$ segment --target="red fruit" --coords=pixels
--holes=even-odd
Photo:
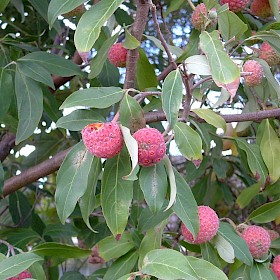
[[[119,126],[115,123],[110,122],[108,123],[95,123],[87,125],[82,131],[82,138],[85,145],[91,154],[97,157],[102,158],[112,158],[121,151],[123,144],[123,137]]]
[[[108,58],[111,64],[112,64],[117,67],[125,67],[126,65],[127,49],[125,49],[122,45],[122,43],[115,43],[110,49],[108,53]]]
[[[279,238],[279,233],[274,230],[271,230],[267,229],[267,231],[269,234],[271,241],[275,240],[275,239]]]
[[[182,234],[187,242],[195,244],[201,244],[211,240],[216,234],[218,230],[219,226],[219,219],[215,211],[211,208],[207,206],[199,206],[198,208],[199,222],[199,231],[197,236],[195,240],[194,239],[192,233],[188,230],[184,224],[182,224]]]
[[[165,143],[164,138],[160,132],[157,129],[153,128],[142,128],[134,133],[133,136],[137,142],[138,144],[138,161],[139,165],[144,166],[152,166],[156,164],[161,161],[164,156],[166,152],[166,147]]]
[[[273,15],[269,2],[269,0],[253,0],[251,4],[251,10],[252,14],[256,15],[257,16],[262,18],[266,18],[271,16]]]
[[[261,83],[263,76],[263,69],[261,65],[261,64],[254,60],[247,60],[243,66],[243,71],[245,72],[249,72],[253,73],[244,77],[245,81],[245,82],[249,87],[258,85]]]
[[[198,5],[197,5],[192,15],[192,24],[194,27],[196,29],[200,31],[204,30],[207,19],[208,12],[206,6],[202,3]]]
[[[272,270],[279,280],[280,280],[280,255],[279,255],[275,257],[271,266],[271,268]]]
[[[270,237],[268,233],[264,228],[257,226],[248,226],[243,232],[241,236],[246,242],[253,257],[256,258],[260,258],[268,252],[271,242]]]
[[[8,278],[7,280],[16,280],[27,279],[32,278],[32,274],[25,270],[26,271],[21,272],[20,274],[15,277]]]
[[[260,47],[259,56],[259,57],[267,62],[269,66],[274,66],[280,63],[280,55],[271,47],[269,43],[265,42],[263,42]]]
[[[221,5],[223,5],[227,3],[229,7],[229,10],[233,12],[239,12],[241,11],[248,5],[249,1],[250,0],[221,0]]]

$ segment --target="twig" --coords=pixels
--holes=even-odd
[[[186,122],[188,118],[190,111],[191,107],[192,93],[192,89],[190,85],[192,82],[192,80],[193,78],[190,79],[187,73],[184,62],[183,64],[184,73],[183,82],[184,83],[186,90],[186,94],[183,106],[183,110],[182,117],[183,121]]]

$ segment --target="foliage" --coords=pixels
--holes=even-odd
[[[239,234],[245,224],[256,224],[279,232],[280,210],[280,109],[279,64],[271,67],[257,56],[262,42],[268,42],[280,56],[280,29],[278,0],[270,0],[273,17],[261,18],[252,14],[249,8],[235,14],[215,0],[203,0],[208,12],[203,21],[202,31],[194,30],[191,21],[191,13],[201,1],[141,0],[67,0],[5,0],[0,3],[0,255],[0,279],[8,279],[27,269],[32,273],[34,279],[120,279],[277,279],[269,267],[273,258],[280,253],[280,237],[271,243],[270,251],[259,260],[253,258],[246,243]],[[89,152],[81,139],[81,130],[90,123],[118,122],[124,139],[123,151],[111,159],[99,159]],[[157,165],[146,167],[138,165],[138,145],[132,133],[146,126],[156,128],[164,135],[168,153]],[[187,243],[181,235],[181,223],[185,225],[195,237],[199,231],[198,205],[208,205],[216,211],[220,219],[220,226],[215,238],[201,245]],[[252,74],[242,71],[242,65],[249,59],[257,60],[263,68],[264,76],[260,84],[252,88],[245,84],[244,76]],[[108,61],[109,48],[116,42],[121,42],[128,51],[126,68],[117,68]]]

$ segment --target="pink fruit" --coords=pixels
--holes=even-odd
[[[87,125],[82,131],[82,138],[85,145],[91,154],[97,157],[102,158],[111,158],[118,154],[121,150],[123,145],[123,137],[119,126],[115,123],[110,122],[108,123],[95,123]]]
[[[269,66],[274,66],[280,63],[280,55],[271,47],[269,43],[265,42],[263,42],[260,47],[259,53],[259,57],[267,62]]]
[[[271,268],[274,273],[277,277],[279,280],[280,278],[280,255],[279,255],[275,257],[271,266]]]
[[[221,0],[221,5],[228,4],[229,8],[230,11],[235,12],[239,12],[241,11],[248,5],[249,1],[250,0]]]
[[[219,226],[219,219],[215,211],[211,208],[207,206],[199,206],[198,208],[199,222],[199,231],[197,236],[194,240],[192,233],[188,230],[184,224],[182,224],[182,234],[187,242],[195,244],[201,244],[211,240],[216,234],[218,230]]]
[[[256,15],[257,16],[262,18],[266,18],[272,16],[272,11],[269,2],[269,0],[253,0],[251,4],[251,10],[252,14]]]
[[[268,252],[271,242],[270,237],[268,233],[264,228],[257,226],[250,226],[245,229],[241,235],[241,236],[246,242],[253,257],[256,258],[260,258]]]
[[[243,66],[243,71],[246,72],[252,72],[250,73],[252,74],[244,76],[245,82],[249,87],[258,85],[261,83],[263,76],[263,69],[260,63],[254,60],[247,60]]]
[[[16,280],[27,279],[32,278],[31,272],[30,274],[29,272],[25,270],[25,271],[22,272],[18,275],[14,277],[9,278],[6,280]]]
[[[122,43],[115,43],[110,49],[108,53],[108,58],[111,64],[112,64],[117,67],[125,67],[126,65],[127,49],[125,49],[122,45]]]
[[[208,13],[207,10],[206,6],[202,3],[198,5],[197,5],[192,15],[192,24],[194,27],[196,29],[200,31],[204,30],[207,18]]]
[[[144,166],[152,166],[156,164],[161,161],[164,156],[166,152],[166,147],[165,143],[164,138],[160,132],[157,129],[153,128],[142,128],[134,133],[133,136],[137,142],[138,144],[138,161],[139,165]]]
[[[267,229],[268,234],[269,233],[271,241],[275,240],[275,239],[279,238],[279,233],[274,230],[271,230]]]

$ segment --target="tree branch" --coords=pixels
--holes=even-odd
[[[54,156],[50,159],[46,160],[39,164],[24,171],[20,174],[16,176],[12,177],[5,181],[5,183],[3,189],[3,197],[4,197],[33,182],[37,181],[38,179],[53,173],[54,172],[58,170],[68,152],[69,152],[70,148],[68,149],[60,152]]]
[[[136,17],[132,27],[131,33],[137,40],[141,42],[142,38],[142,35],[145,29],[146,23],[148,16],[149,10],[149,6],[147,2],[143,0],[138,0],[137,2],[137,6]],[[126,64],[126,74],[124,88],[126,89],[130,88],[134,88],[135,84],[136,73],[136,69],[139,52],[137,48],[133,50],[128,50],[128,52]]]
[[[62,162],[70,149],[68,149],[57,154],[52,158],[42,162],[36,166],[30,168],[22,172],[22,173],[7,180],[5,182],[3,190],[3,197],[4,197],[35,181],[54,172],[58,170]],[[260,121],[267,118],[280,117],[280,108],[276,108],[278,109],[274,109],[257,112],[247,113],[228,115],[221,115],[227,123],[233,122],[256,121]],[[158,111],[156,112],[149,112],[145,114],[145,118],[147,123],[167,120],[164,111]],[[197,121],[204,122],[204,120],[199,118],[198,116],[193,113],[190,113]]]
[[[15,145],[15,136],[14,134],[10,132],[6,132],[2,138],[0,144],[0,161],[2,161],[9,155],[11,150]]]

